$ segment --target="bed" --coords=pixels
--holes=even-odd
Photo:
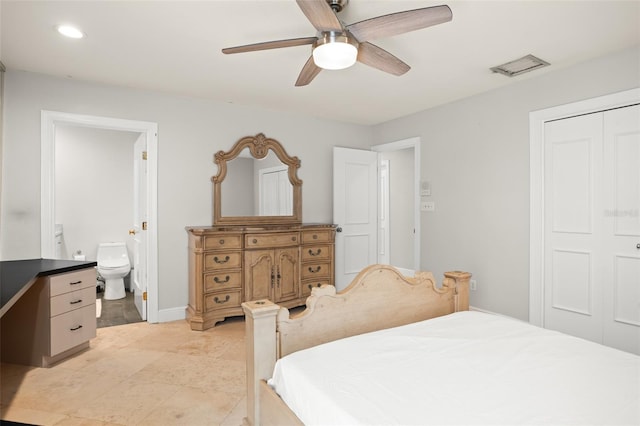
[[[433,274],[422,272],[409,279],[387,265],[372,265],[361,272],[347,288],[338,294],[331,286],[314,289],[305,310],[294,315],[267,300],[245,302],[247,337],[247,425],[306,425],[548,424],[640,424],[640,357],[634,355],[501,316],[468,310],[468,286],[470,274],[458,271],[446,273],[441,287],[436,286]]]

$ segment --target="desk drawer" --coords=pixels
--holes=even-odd
[[[88,341],[96,336],[96,313],[95,304],[93,304],[51,318],[50,327],[51,334],[50,347],[51,352],[49,356],[54,356],[78,345]]]
[[[220,253],[211,253],[205,254],[204,259],[204,270],[216,270],[225,269],[240,268],[242,264],[242,252],[222,252]]]
[[[264,248],[269,249],[279,247],[289,247],[298,245],[300,237],[298,232],[285,232],[281,233],[249,234],[245,235],[245,248],[255,249],[256,248]]]
[[[67,312],[90,305],[95,305],[96,295],[96,289],[92,286],[84,289],[66,293],[50,298],[50,316],[53,317],[63,313]]]
[[[50,295],[51,297],[70,292],[90,287],[94,287],[94,292],[97,282],[97,277],[95,268],[89,268],[67,273],[49,276],[50,290]]]

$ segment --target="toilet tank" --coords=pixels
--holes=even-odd
[[[107,243],[100,243],[98,247],[97,256],[97,263],[105,263],[105,261],[111,261],[107,263],[111,263],[114,261],[118,261],[119,264],[129,264],[129,258],[126,245],[124,242],[111,242]]]

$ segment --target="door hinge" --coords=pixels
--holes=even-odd
[[[145,221],[143,222],[142,223],[142,230],[147,230],[147,222]]]
[[[142,296],[143,301],[147,301],[147,292],[145,291]]]
[[[142,151],[142,160],[147,160],[147,151]]]

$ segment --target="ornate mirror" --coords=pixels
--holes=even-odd
[[[297,176],[297,170],[300,166],[300,160],[296,157],[290,157],[279,142],[260,133],[254,137],[250,136],[239,139],[229,152],[220,151],[215,154],[214,161],[218,167],[217,175],[212,177],[214,189],[214,225],[235,225],[300,224],[302,219],[301,204],[301,194],[302,182]]]

